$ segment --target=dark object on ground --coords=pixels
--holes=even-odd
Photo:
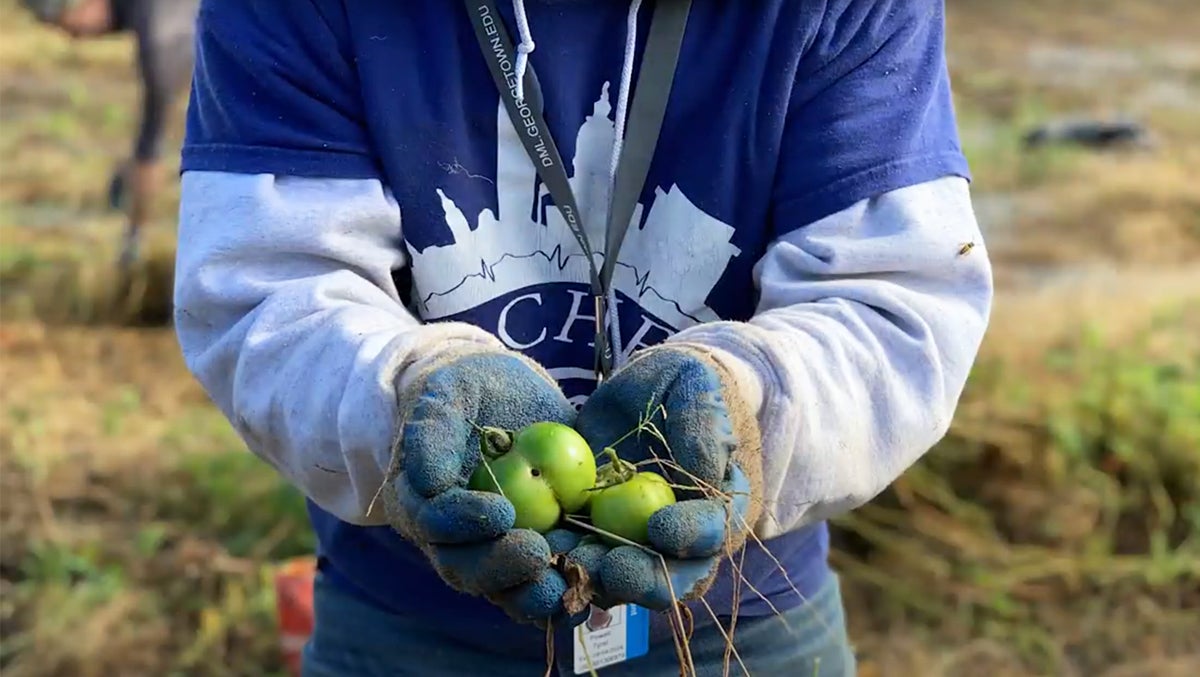
[[[115,168],[111,176],[107,191],[107,202],[109,209],[116,211],[125,211],[128,201],[128,189],[126,176],[128,169],[128,165],[123,163]]]
[[[1036,148],[1052,145],[1071,145],[1096,150],[1123,149],[1137,148],[1142,149],[1154,146],[1150,131],[1139,123],[1132,121],[1066,120],[1037,126],[1023,137],[1023,145],[1027,148]]]

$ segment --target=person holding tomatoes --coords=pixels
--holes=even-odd
[[[177,333],[189,367],[252,450],[306,495],[319,543],[315,630],[304,652],[304,675],[515,675],[554,674],[663,675],[723,673],[730,627],[737,669],[756,675],[850,675],[856,669],[836,573],[828,565],[828,519],[871,500],[945,434],[988,323],[994,286],[985,246],[959,257],[961,242],[980,242],[944,59],[944,3],[871,0],[724,2],[717,0],[431,0],[419,3],[352,3],[341,0],[203,0],[197,26],[197,64],[184,150],[175,301]],[[617,619],[603,632],[582,633],[593,606]],[[685,618],[691,651],[681,658],[671,637]]]

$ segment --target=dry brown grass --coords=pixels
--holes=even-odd
[[[993,247],[996,264],[1002,268],[1050,268],[1076,264],[1099,265],[1113,267],[1135,265],[1178,268],[1193,267],[1200,259],[1200,186],[1194,178],[1200,173],[1200,144],[1147,156],[1121,156],[1080,158],[1070,175],[1054,183],[1027,191],[1027,199],[1044,204],[1048,207],[1023,216],[1010,225],[1012,232]]]
[[[0,334],[5,388],[0,395],[5,424],[0,435],[0,564],[5,602],[2,615],[4,674],[18,676],[134,674],[261,675],[278,664],[269,582],[263,563],[303,552],[311,545],[299,499],[247,452],[184,369],[173,334],[165,330],[89,329],[6,322]]]
[[[4,253],[0,257],[0,288],[5,289],[0,299],[0,312],[19,317],[31,317],[53,323],[163,326],[171,321],[174,268],[174,240],[160,231],[150,233],[143,242],[141,257],[127,270],[120,269],[117,264],[120,231],[116,223],[101,223],[85,228],[47,227],[32,229],[0,225],[0,239],[4,244]]]
[[[1104,299],[1103,290],[1088,298],[1072,287],[1043,291],[1033,303],[1002,296],[978,367],[949,435],[926,459],[870,505],[838,521],[841,537],[833,562],[851,582],[847,594],[856,639],[869,657],[867,674],[892,675],[1050,674],[1063,675],[1155,674],[1158,669],[1200,665],[1200,636],[1194,632],[1194,613],[1200,604],[1200,419],[1200,287],[1161,282]],[[1134,297],[1137,305],[1119,305]]]
[[[949,7],[951,66],[965,144],[976,178],[974,188],[1001,286],[1024,283],[1027,274],[1085,265],[1121,269],[1125,266],[1188,267],[1200,262],[1200,184],[1193,179],[1200,173],[1200,52],[1191,36],[1200,35],[1200,18],[1185,0],[1125,3],[1114,0],[1066,0],[1062,2],[951,0]],[[1021,149],[1020,139],[1034,124],[1061,117],[1133,117],[1148,127],[1157,145],[1150,151],[1091,153],[1053,147],[1035,152]]]
[[[270,591],[259,564],[305,548],[304,516],[268,469],[252,460],[185,371],[169,330],[94,329],[7,322],[0,334],[4,384],[0,404],[6,418],[0,438],[0,542],[7,610],[2,616],[7,651],[18,651],[6,675],[97,675],[128,670],[159,674],[174,666],[187,674],[251,674],[279,663],[271,635]],[[1099,667],[1114,665],[1113,674],[1148,674],[1198,651],[1187,608],[1200,602],[1184,595],[1200,587],[1200,575],[1184,563],[1185,551],[1150,556],[1147,525],[1123,519],[1124,556],[1116,556],[1094,537],[1114,514],[1155,514],[1134,489],[1155,486],[1150,480],[1122,491],[1118,469],[1063,455],[1051,426],[1083,389],[1094,390],[1088,369],[1058,370],[1012,344],[1043,346],[1037,355],[1082,353],[1076,323],[1091,316],[1083,305],[1075,316],[1029,332],[1030,322],[998,325],[980,363],[984,366],[946,444],[872,506],[842,521],[836,563],[845,576],[850,616],[866,675],[1030,674],[1033,665],[1100,675]],[[1179,315],[1133,356],[1152,364],[1200,357],[1200,314]],[[1121,333],[1106,339],[1129,347],[1155,323],[1151,308],[1170,308],[1173,296],[1123,317]],[[1163,460],[1190,447],[1154,433],[1163,446],[1144,449],[1147,458]],[[1133,440],[1155,421],[1119,423]],[[1046,309],[1061,308],[1071,299],[1045,292]],[[1037,391],[1023,400],[1012,388],[1023,385]],[[1200,430],[1177,432],[1200,444]],[[1074,415],[1067,419],[1086,429],[1089,419]],[[78,638],[67,647],[54,642],[63,635]],[[1200,457],[1194,468],[1182,477],[1200,478]],[[1001,303],[999,318],[1018,309]],[[1111,503],[1123,495],[1128,511]],[[1089,360],[1108,354],[1091,348]],[[261,513],[247,523],[241,513]]]

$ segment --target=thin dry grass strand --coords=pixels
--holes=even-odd
[[[598,677],[598,674],[595,668],[586,642],[582,641],[582,624],[573,629],[573,633],[578,633],[580,640],[580,645],[582,646],[584,654],[584,661],[589,673],[589,677]]]
[[[731,567],[737,576],[739,585],[744,585],[750,589],[758,598],[766,604],[792,634],[796,634],[795,630],[783,615],[783,613],[752,583],[747,579],[739,565],[733,562],[732,554],[725,557],[729,560]],[[808,601],[801,594],[801,598],[807,605]]]
[[[734,583],[732,591],[730,628],[726,640],[727,644],[724,659],[724,676],[728,677],[730,666],[730,655],[736,655],[736,649],[734,645],[734,638],[736,634],[736,628],[740,610],[741,588],[744,578],[740,575]],[[739,569],[744,569],[744,562],[746,550],[743,546],[740,553]],[[729,553],[731,568],[732,566],[732,553]],[[740,656],[738,660],[741,665]]]
[[[701,481],[675,461],[673,452],[665,437],[652,420],[653,409],[648,407],[645,417],[639,424],[638,430],[647,432],[661,444],[669,459],[662,459],[656,455],[650,461],[658,465],[665,470],[668,464],[676,466],[687,476],[697,482],[697,487],[709,487],[706,482]],[[686,660],[687,667],[691,670],[691,674],[696,674],[694,663],[687,636],[683,636],[683,650],[681,658]],[[660,553],[659,557],[667,580],[669,592],[672,599],[678,600],[678,594],[674,591],[665,559]],[[676,617],[682,630],[683,620],[679,609],[683,606],[676,603]],[[665,405],[660,404],[657,409],[665,421],[668,415]],[[708,607],[707,601],[701,597],[700,601]],[[681,487],[689,490],[695,487]],[[724,495],[718,489],[717,494]],[[732,647],[731,641],[728,646]],[[706,489],[701,488],[701,492]]]
[[[368,515],[372,513],[376,504],[376,503],[381,496],[388,483],[386,476],[385,478],[374,494],[371,501],[369,503],[366,512]]]
[[[489,463],[483,461],[482,465],[487,471],[490,478],[502,497],[507,498],[502,486],[495,474]]]
[[[686,609],[679,601],[679,597],[673,586],[665,557],[656,551],[650,550],[657,556],[665,578],[670,598],[676,602],[673,606],[673,620],[678,622],[681,632],[684,627],[681,609]],[[685,666],[690,669],[690,675],[694,676],[696,671],[690,649],[689,638],[686,634],[678,637],[682,655],[681,670]]]
[[[744,495],[740,492],[736,493],[726,492],[695,476],[674,461],[656,457],[632,464],[636,467],[654,465],[664,469],[673,469],[687,476],[695,482],[696,486],[669,484],[673,489],[700,490],[711,495],[717,495],[729,498],[735,495]],[[763,509],[763,515],[771,520],[776,527],[783,526],[771,512],[766,510],[766,501],[760,497],[755,497],[747,494],[747,498]]]
[[[733,621],[730,632],[727,632],[720,622],[719,618],[706,599],[701,598],[700,601],[708,613],[720,633],[727,644],[726,656],[724,666],[724,676],[728,677],[731,666],[730,659],[732,658],[736,660],[746,677],[751,677],[750,673],[743,661],[733,642],[732,628],[736,621],[736,612],[734,612]]]
[[[793,593],[807,606],[811,606],[811,601],[802,593],[798,589],[787,575],[786,568],[782,564],[757,536],[744,517],[738,516],[741,527],[745,530],[748,539],[752,539],[775,565]],[[737,585],[744,584],[762,600],[793,634],[795,633],[778,608],[755,586],[743,574],[740,567],[732,562],[732,553],[725,553],[738,577]],[[719,489],[702,479],[695,476],[677,463],[663,459],[654,459],[653,462],[669,464],[694,482],[699,490],[710,495],[729,498],[730,494]],[[833,631],[824,617],[814,611],[815,617],[828,632]],[[733,514],[728,512],[726,526],[728,530]]]
[[[648,404],[646,413],[636,429],[639,435],[643,431],[647,432],[661,443],[667,454],[673,457],[673,453],[665,437],[652,420],[655,408]],[[668,588],[670,599],[677,601],[673,608],[674,612],[674,620],[678,622],[681,633],[684,627],[681,609],[686,607],[679,603],[679,597],[673,586],[665,557],[656,552],[660,562]],[[690,649],[690,637],[686,634],[681,634],[678,639],[677,644],[680,650],[681,670],[686,666],[691,675],[695,675],[696,671],[693,658]],[[665,405],[660,403],[657,408],[657,412],[666,420],[668,415]]]
[[[672,488],[693,489],[698,489],[711,495],[718,495],[729,498],[731,495],[696,476],[674,460],[672,451],[664,436],[654,423],[648,419],[640,423],[638,427],[643,428],[658,440],[663,446],[670,459],[664,459],[657,456],[634,464],[635,466],[648,465],[656,465],[664,469],[673,469],[683,474],[697,484],[693,488],[671,484]],[[751,495],[747,497],[752,501],[757,501],[758,507],[763,508],[763,514],[769,518],[778,528],[783,526],[770,511],[766,510],[766,503],[761,497],[757,498]],[[666,417],[665,406],[660,406],[665,421]]]
[[[388,483],[386,475],[385,478],[374,494],[367,507],[366,514],[370,514],[373,510],[376,503],[382,494]],[[507,499],[502,487],[490,466],[484,462],[484,467],[486,467],[493,482],[498,489],[501,496]],[[467,420],[469,424],[482,434],[483,428],[473,421]]]
[[[654,423],[648,417],[639,422],[638,429],[647,432],[660,442],[669,458],[665,459],[657,456],[635,464],[635,467],[639,465],[655,464],[664,469],[673,468],[695,483],[694,487],[680,487],[687,489],[697,489],[710,496],[720,496],[729,501],[731,495],[696,476],[674,460],[674,455],[664,436]],[[733,562],[733,553],[727,551],[726,556],[737,575],[734,589],[735,605],[733,613],[735,618],[740,604],[740,592],[742,583],[750,588],[758,598],[762,600],[783,623],[794,636],[795,631],[772,602],[746,578],[740,566]],[[808,602],[791,582],[784,567],[763,545],[743,519],[742,524],[750,537],[754,538],[772,560],[796,593],[807,604]],[[732,640],[727,640],[726,663],[726,673],[728,670]],[[729,530],[731,514],[727,512],[725,529]],[[664,419],[666,418],[665,407],[660,406]],[[670,593],[673,599],[679,599],[672,589]],[[663,559],[664,572],[667,566]],[[823,619],[818,619],[827,627]],[[667,579],[670,586],[669,573]],[[690,662],[690,650],[688,656]]]
[[[834,629],[822,615],[816,611],[810,600],[802,593],[798,589],[788,576],[786,569],[778,559],[766,547],[762,542],[745,523],[744,517],[741,521],[747,529],[748,537],[753,539],[776,566],[787,582],[790,589],[805,606],[810,607],[818,621],[827,632],[833,633]],[[780,613],[769,601],[767,602],[776,613]],[[762,595],[755,589],[756,594]]]
[[[547,653],[546,668],[543,677],[552,677],[555,667],[555,645],[553,633],[553,621],[549,620],[547,623],[545,640]]]
[[[609,444],[601,447],[601,449],[611,448],[614,449],[622,442],[632,436],[638,436],[645,431],[652,431],[655,437],[663,441],[665,446],[665,440],[658,431],[652,420],[654,413],[654,407],[648,404],[647,410],[639,420],[636,426]],[[667,415],[665,405],[660,405],[658,407],[665,421]]]
[[[691,473],[674,459],[674,455],[665,437],[655,424],[649,418],[640,421],[635,431],[640,430],[647,432],[661,443],[669,458],[663,458],[655,455],[651,458],[634,463],[635,467],[647,465],[656,465],[665,470],[674,469],[694,482],[696,486],[671,485],[672,487],[690,490],[698,489],[711,495],[718,495],[728,498],[730,494]],[[775,520],[775,517],[765,510],[765,501],[758,497],[758,504],[771,519]],[[665,406],[660,406],[665,421],[666,418]],[[757,500],[752,495],[747,497],[752,501]],[[629,434],[625,434],[620,440],[625,439]]]
[[[580,520],[576,517],[571,515],[564,515],[563,522],[568,524],[598,535],[610,538],[625,545],[637,548],[647,553],[661,558],[660,554],[652,549],[636,542],[594,526]]]
[[[691,632],[685,628],[683,614],[685,610],[691,620],[691,610],[682,604],[677,602],[673,608],[675,613],[670,617],[670,622],[678,660],[679,660],[681,677],[696,677],[697,673],[690,649],[690,640]],[[674,592],[671,592],[672,598],[676,598]]]
[[[676,624],[674,616],[668,618],[676,657],[680,670],[681,677],[687,677],[685,670],[687,663],[687,655],[690,651],[685,651],[682,640],[682,632]]]
[[[807,602],[803,594],[798,591],[787,576],[786,568],[782,564],[765,546],[762,542],[753,532],[752,528],[743,518],[739,518],[741,525],[745,530],[749,539],[753,539],[768,556],[788,582],[792,589],[803,601]],[[719,489],[702,479],[697,477],[678,464],[671,461],[662,461],[670,464],[676,469],[691,479],[696,483],[696,488],[709,495],[730,498],[730,494]],[[731,566],[733,566],[738,574],[739,581],[747,586],[778,615],[782,615],[780,611],[741,573],[741,569],[731,562]],[[726,520],[726,528],[729,528],[733,513],[727,513]],[[726,557],[731,557],[733,553],[726,553]]]
[[[732,495],[699,478],[675,461],[673,453],[665,437],[652,420],[654,409],[648,405],[647,411],[634,429],[619,438],[611,444],[612,448],[632,435],[640,435],[643,431],[655,438],[662,446],[668,458],[657,456],[632,464],[636,466],[657,465],[663,470],[674,469],[691,480],[695,486],[670,485],[674,488],[700,491],[710,496],[720,496],[729,501]],[[791,633],[796,633],[778,608],[752,583],[745,576],[739,563],[734,562],[734,553],[726,551],[725,556],[737,575],[734,585],[733,616],[729,635],[716,621],[727,642],[725,658],[725,674],[729,673],[731,656],[736,652],[731,635],[736,629],[736,616],[740,608],[741,585],[745,585],[769,607]],[[786,569],[753,532],[752,527],[739,515],[739,520],[748,537],[754,540],[773,562],[795,594],[807,605],[812,604],[795,586],[787,575]],[[679,609],[681,605],[676,604],[672,624],[672,633],[680,653],[681,660],[695,675],[695,670],[687,638],[678,636],[676,622],[681,633],[683,622]],[[671,599],[679,600],[672,586],[665,558],[660,553],[636,543],[617,537],[619,541],[625,542],[657,556],[665,573]],[[606,535],[612,536],[592,526],[568,517],[566,521],[583,529]],[[658,412],[666,419],[667,413],[664,405],[659,405]],[[817,619],[828,630],[830,625],[817,613]],[[726,517],[726,529],[730,528],[731,512]],[[700,599],[709,612],[713,613],[706,600]],[[742,547],[741,558],[744,565],[745,548]],[[776,519],[769,512],[764,511],[772,519]]]
[[[676,602],[673,606],[672,626],[673,639],[681,656],[681,664],[685,664],[691,667],[692,674],[696,674],[687,637],[680,637],[675,635],[674,622],[678,620],[679,628],[683,628],[683,621],[680,609],[679,598],[672,584],[669,569],[664,556],[651,548],[594,526],[567,514],[563,519],[565,523],[595,534],[607,537],[621,543],[638,549],[657,558],[662,569],[667,585],[670,598]]]

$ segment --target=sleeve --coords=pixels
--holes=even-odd
[[[776,236],[888,191],[950,175],[971,179],[960,145],[945,58],[943,0],[830,0],[800,60],[790,100],[782,146],[782,159],[776,175],[773,210]]]
[[[945,435],[986,330],[993,296],[991,268],[971,206],[967,181],[959,177],[947,177],[873,197],[779,238],[757,265],[755,276],[762,295],[755,315],[746,323],[723,322],[698,325],[669,339],[712,347],[734,375],[747,403],[757,412],[763,441],[764,517],[755,528],[764,539],[854,509],[877,495]],[[960,252],[967,241],[978,245],[965,254]]]
[[[296,177],[379,179],[378,164],[369,144],[357,71],[347,47],[348,29],[341,4],[319,0],[203,0],[198,10],[195,44],[195,70],[180,169],[250,173],[265,172]]]
[[[298,18],[314,5],[242,0],[205,0],[200,26],[201,65],[197,70],[190,124],[191,142],[182,177],[174,299],[176,332],[188,367],[250,448],[323,509],[352,524],[382,524],[382,510],[368,511],[385,478],[397,422],[396,382],[410,371],[400,365],[425,363],[438,351],[461,342],[499,345],[498,340],[475,327],[454,323],[421,324],[404,306],[394,276],[405,265],[398,204],[379,178],[363,178],[370,165],[354,98],[332,76],[353,72],[339,61],[328,31]],[[278,21],[259,19],[270,4]],[[251,70],[266,68],[251,82]],[[328,149],[319,139],[337,139]]]
[[[772,208],[775,239],[754,270],[760,303],[749,322],[700,324],[670,339],[715,347],[757,415],[763,438],[764,516],[755,529],[766,538],[856,508],[877,495],[946,434],[991,315],[992,270],[971,205],[966,163],[960,150],[944,60],[942,2],[898,0],[834,0],[802,59],[790,106]],[[978,244],[967,255],[959,252],[968,241]]]

